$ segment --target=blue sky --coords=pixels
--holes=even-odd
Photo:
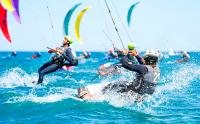
[[[18,24],[11,13],[8,13],[8,26],[11,38],[12,38],[12,44],[8,43],[0,32],[0,51],[8,51],[15,50],[24,51],[47,50],[46,47],[55,47],[61,44],[63,37],[63,24],[64,18],[67,12],[71,7],[80,2],[84,3],[73,13],[70,23],[70,34],[75,40],[74,23],[79,12],[86,7],[91,6],[92,8],[86,12],[81,23],[80,29],[80,33],[83,40],[83,44],[79,44],[76,40],[72,47],[77,51],[85,50],[96,51],[102,51],[111,48],[111,43],[104,34],[103,29],[115,43],[116,47],[123,48],[118,38],[103,0],[30,0],[20,0],[19,6],[22,24]],[[132,4],[137,2],[137,0],[107,0],[112,12],[114,18],[125,46],[130,42],[130,40],[123,26],[123,24],[131,37],[131,39],[140,50],[145,50],[151,48],[165,50],[171,48],[175,50],[199,50],[200,46],[200,38],[199,34],[200,30],[200,0],[140,0],[140,4],[135,9],[132,16],[131,27],[127,26],[126,18],[128,9]],[[53,25],[55,30],[52,30],[48,13],[47,6],[49,7]],[[120,17],[117,15],[115,7],[119,13]]]

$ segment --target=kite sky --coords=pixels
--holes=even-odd
[[[8,42],[0,31],[0,51],[34,51],[38,50],[45,51],[47,46],[51,47],[55,47],[61,44],[64,34],[63,23],[67,13],[75,4],[82,3],[74,12],[71,16],[69,24],[69,35],[75,39],[74,44],[71,46],[77,51],[87,50],[92,51],[105,51],[112,47],[111,40],[110,42],[109,37],[119,49],[123,47],[118,37],[107,9],[103,0],[42,0],[38,1],[32,0],[19,0],[19,9],[21,24],[16,20],[11,12],[7,12],[7,23],[12,43]],[[120,35],[125,46],[132,41],[134,42],[138,49],[143,50],[151,48],[158,50],[168,50],[171,48],[175,50],[187,50],[198,51],[200,47],[200,38],[199,34],[200,30],[200,0],[131,0],[107,0],[109,6]],[[79,31],[82,41],[81,45],[76,39],[75,24],[78,14],[87,7],[91,7],[84,14],[80,23],[80,27]],[[134,9],[131,16],[130,26],[128,26],[127,19],[128,10],[133,4],[139,2],[139,3]],[[108,36],[108,37],[103,33],[105,32]]]

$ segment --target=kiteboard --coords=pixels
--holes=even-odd
[[[122,72],[118,69],[118,65],[113,63],[107,63],[105,64],[104,64],[100,66],[99,67],[97,71],[99,75],[104,76],[105,76],[112,73],[113,74],[118,74]]]
[[[74,66],[63,66],[62,69],[66,71],[72,70]]]

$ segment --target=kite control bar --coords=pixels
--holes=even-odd
[[[58,50],[53,48],[48,47],[46,48],[53,52],[60,55],[61,54],[64,52],[62,50]]]

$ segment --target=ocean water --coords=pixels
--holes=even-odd
[[[61,70],[46,76],[42,85],[35,85],[31,83],[33,80],[37,80],[38,75],[37,70],[42,64],[49,60],[50,56],[48,53],[42,53],[42,57],[37,59],[31,59],[32,52],[18,52],[17,56],[13,58],[5,58],[10,53],[6,52],[0,52],[0,123],[79,123],[191,123],[189,124],[200,123],[200,76],[200,52],[190,52],[191,60],[189,63],[176,63],[175,60],[181,57],[178,56],[167,57],[159,61],[159,65],[161,72],[161,77],[158,83],[155,93],[140,103],[134,102],[130,99],[113,96],[104,100],[81,100],[76,97],[76,89],[80,87],[95,84],[101,84],[123,79],[124,80],[131,80],[132,73],[112,76],[102,77],[97,76],[96,70],[100,65],[111,61],[109,60],[104,60],[105,53],[101,52],[92,52],[92,57],[89,59],[84,61],[80,61],[78,66],[69,71],[65,71]],[[113,62],[117,62],[117,60],[111,60]]]

